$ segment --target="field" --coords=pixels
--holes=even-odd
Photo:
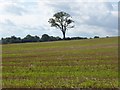
[[[76,87],[85,88],[117,88],[118,86],[118,38],[116,37],[112,37],[110,38],[102,38],[96,39],[78,40],[64,41],[48,42],[29,43],[19,44],[11,44],[3,45],[2,48],[2,80],[3,78],[2,84],[3,88],[18,88],[22,87],[31,88],[29,87],[38,88],[78,88]]]

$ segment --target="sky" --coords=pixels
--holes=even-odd
[[[47,34],[51,36],[57,36],[62,37],[62,33],[60,30],[50,26],[50,25],[48,22],[49,18],[52,18],[54,14],[58,12],[63,11],[71,15],[71,16],[74,21],[74,23],[75,27],[71,29],[68,29],[66,33],[66,37],[77,37],[75,36],[84,37],[91,37],[98,36],[102,37],[111,36],[117,36],[118,34],[118,0],[60,0],[62,1],[54,0],[0,0],[0,38],[3,37],[8,37],[13,36],[22,37],[22,38],[29,34],[34,36],[36,35],[40,37],[44,34]]]

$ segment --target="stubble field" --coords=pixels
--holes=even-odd
[[[3,88],[18,88],[22,87],[26,88],[30,87],[35,88],[78,88],[76,87],[85,88],[117,88],[118,86],[118,39],[117,37],[114,37],[110,38],[91,39],[83,40],[76,40],[66,41],[46,42],[31,43],[17,44],[12,44],[2,45],[2,80],[3,78],[2,84]]]

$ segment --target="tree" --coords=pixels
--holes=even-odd
[[[50,36],[46,34],[43,34],[41,38],[42,41],[50,41]]]
[[[11,37],[4,38],[0,39],[2,40],[2,44],[6,44],[15,43],[21,43],[22,41],[20,37],[11,36]]]
[[[94,36],[94,38],[99,38],[99,36]]]
[[[65,39],[65,34],[67,29],[69,28],[73,28],[74,27],[73,22],[74,22],[69,14],[65,12],[59,12],[55,14],[54,13],[53,18],[50,18],[48,22],[51,24],[51,27],[55,27],[60,29],[62,31],[63,35],[63,39]]]
[[[34,36],[28,35],[24,38],[23,39],[22,41],[25,42],[39,42],[40,38],[38,36]]]

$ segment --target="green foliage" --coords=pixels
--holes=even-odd
[[[62,31],[63,35],[63,39],[65,39],[65,34],[67,29],[69,28],[73,28],[74,26],[75,25],[70,25],[75,21],[72,20],[70,15],[68,13],[64,12],[58,12],[54,14],[52,19],[51,17],[48,22],[51,24],[51,27],[55,27],[60,29]]]
[[[46,34],[43,34],[41,39],[39,38],[41,37],[28,35],[22,39],[20,37],[10,36],[12,37],[2,38],[0,41],[0,43],[5,44],[17,43],[21,43],[32,42],[39,42],[43,41],[41,42],[50,41],[57,41],[62,39],[60,37],[56,37],[50,36]]]
[[[22,39],[22,42],[39,42],[40,38],[38,36],[34,36],[28,35],[26,37]]]
[[[46,34],[43,34],[41,40],[44,41],[50,41],[50,36]]]
[[[94,38],[99,38],[99,36],[94,36]]]
[[[4,38],[6,39],[2,38],[2,42],[3,44],[16,43],[20,43],[22,41],[20,37],[16,38],[18,37],[12,36],[9,38]]]

